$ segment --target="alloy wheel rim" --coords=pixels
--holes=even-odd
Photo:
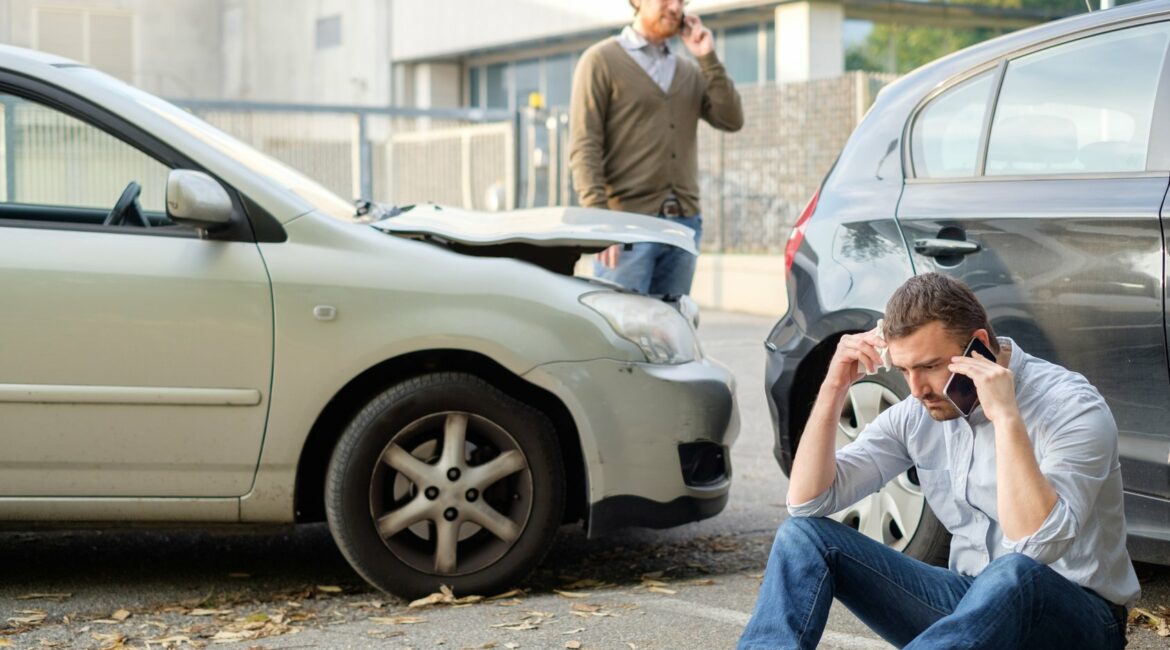
[[[925,499],[915,476],[905,471],[896,478],[882,486],[879,491],[863,498],[848,508],[833,514],[831,518],[851,526],[869,537],[885,544],[894,550],[903,551],[914,536],[921,522],[925,506]],[[851,387],[838,422],[836,444],[838,449],[855,440],[865,428],[882,412],[901,401],[892,390],[876,382],[862,380]]]
[[[380,454],[370,481],[370,511],[377,536],[394,555],[419,572],[448,576],[463,575],[479,571],[501,559],[520,538],[532,513],[533,483],[530,465],[520,445],[506,430],[482,416],[463,412],[441,412],[422,417],[396,433]]]

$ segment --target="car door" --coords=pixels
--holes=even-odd
[[[912,121],[909,157],[914,178],[908,178],[897,213],[917,272],[938,271],[959,277],[970,285],[987,308],[998,333],[1014,338],[1026,351],[1084,374],[1105,395],[1121,431],[1122,468],[1127,491],[1169,497],[1170,485],[1165,473],[1170,409],[1163,293],[1165,250],[1160,213],[1170,177],[1163,120],[1168,110],[1165,62],[1170,35],[1170,22],[1116,28],[1017,55],[951,86],[923,105]]]
[[[273,334],[271,293],[263,261],[245,223],[233,236],[210,238],[166,219],[164,203],[170,156],[178,156],[156,141],[117,130],[118,120],[68,96],[43,97],[0,79],[0,306],[0,497],[217,497],[245,495],[252,484],[265,424],[272,367]],[[133,210],[103,226],[116,202],[132,181],[140,183],[143,220]]]

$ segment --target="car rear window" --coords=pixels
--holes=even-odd
[[[911,136],[912,150],[911,154],[915,175],[920,178],[970,177],[977,174],[979,144],[993,78],[992,72],[985,72],[950,89],[926,105],[916,119]]]

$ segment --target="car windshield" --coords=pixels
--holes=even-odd
[[[190,113],[162,99],[138,89],[95,69],[82,66],[71,66],[65,69],[73,74],[84,77],[89,81],[109,87],[121,94],[130,98],[227,156],[294,193],[322,213],[340,219],[349,220],[354,217],[354,206],[315,181],[285,164],[257,150],[198,118]]]

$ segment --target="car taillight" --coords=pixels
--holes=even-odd
[[[803,240],[807,223],[815,211],[819,197],[819,188],[811,198],[796,222],[790,234],[785,250],[785,264],[786,274],[790,273],[795,255]]]

